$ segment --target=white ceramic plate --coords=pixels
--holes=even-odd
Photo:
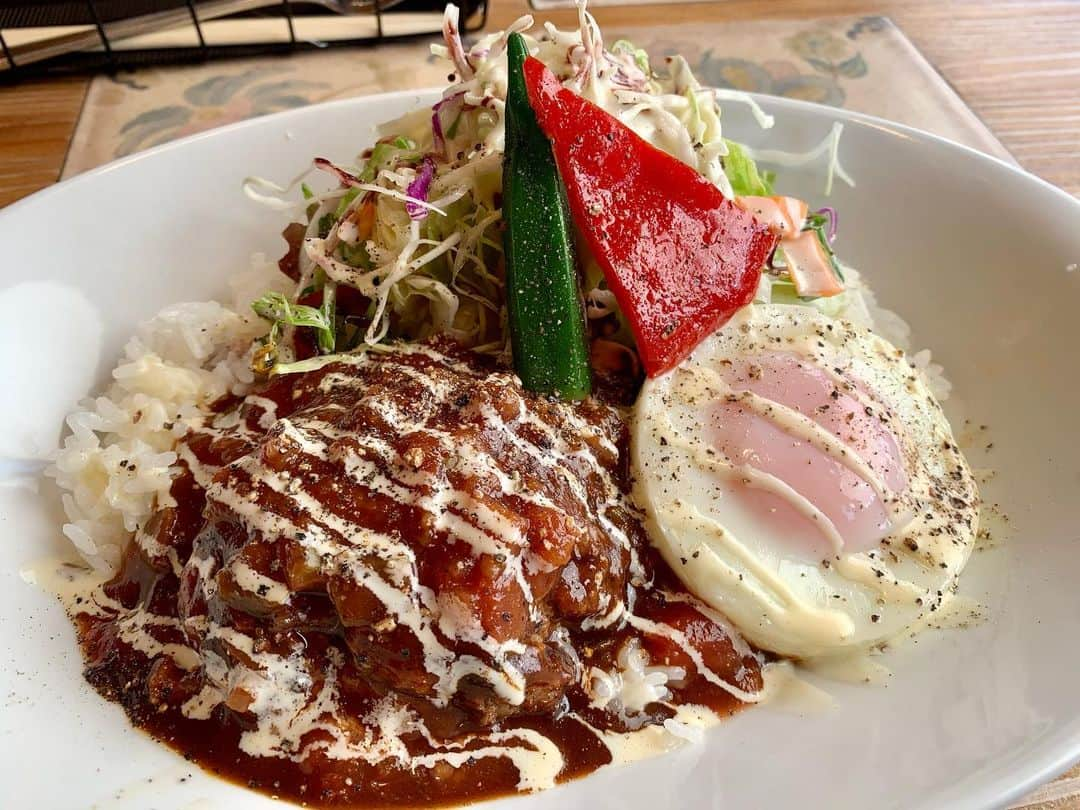
[[[885,659],[895,672],[887,688],[831,684],[837,708],[805,717],[770,707],[750,709],[710,734],[706,744],[619,769],[610,769],[545,794],[507,801],[513,808],[796,807],[866,808],[985,807],[1003,804],[1061,771],[1080,755],[1079,596],[1075,572],[1080,561],[1080,362],[1080,202],[1033,177],[965,148],[889,123],[798,102],[762,99],[778,119],[775,129],[763,133],[733,104],[725,114],[725,134],[763,146],[803,150],[817,143],[837,117],[847,122],[840,154],[859,187],[837,186],[829,202],[841,211],[840,251],[913,326],[917,346],[931,346],[956,386],[949,408],[975,465],[998,469],[984,493],[1012,516],[1002,547],[974,555],[963,590],[989,605],[989,619],[974,629],[930,634]],[[61,519],[51,485],[34,483],[33,466],[58,441],[63,414],[105,376],[134,325],[167,303],[223,294],[225,277],[257,251],[278,256],[284,216],[253,205],[240,193],[241,178],[253,172],[285,181],[318,155],[347,160],[372,140],[372,125],[433,98],[410,93],[346,101],[263,118],[173,143],[60,184],[0,213],[0,359],[3,363],[0,517],[4,557],[0,570],[0,807],[268,808],[270,800],[209,777],[127,725],[122,711],[85,686],[73,633],[57,603],[19,578],[20,568],[58,547]],[[781,189],[822,204],[821,170],[783,173]]]

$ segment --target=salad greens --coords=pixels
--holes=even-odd
[[[446,25],[447,44],[432,46],[433,54],[449,61],[454,79],[434,108],[418,110],[381,126],[377,143],[349,167],[316,159],[315,168],[328,173],[334,182],[319,187],[310,179],[300,187],[308,222],[297,260],[299,274],[294,301],[260,298],[256,311],[272,323],[275,370],[283,371],[294,359],[289,341],[276,341],[284,327],[314,331],[318,351],[324,355],[395,338],[421,339],[441,333],[479,352],[508,355],[503,163],[506,140],[507,43],[512,33],[519,34],[530,54],[544,62],[565,86],[611,113],[646,140],[696,169],[726,196],[771,196],[774,177],[755,164],[764,155],[771,163],[795,165],[828,155],[830,172],[846,178],[837,161],[835,139],[804,155],[754,151],[723,136],[721,100],[749,104],[757,122],[766,128],[773,122],[746,94],[701,87],[684,58],[674,57],[655,68],[644,51],[623,39],[606,48],[596,22],[581,3],[576,30],[560,30],[548,24],[534,34],[532,17],[521,17],[505,31],[487,34],[468,47],[461,43],[457,24]],[[579,247],[578,256],[588,317],[594,333],[632,347],[630,332],[593,258]],[[265,180],[253,179],[245,187],[249,196],[276,207],[287,205],[280,197],[269,197],[264,190],[287,191]],[[447,7],[448,22],[456,22],[457,8]]]
[[[260,317],[271,323],[270,331],[264,341],[264,361],[272,352],[275,356],[282,328],[286,326],[313,328],[321,352],[332,353],[335,348],[335,326],[333,285],[325,285],[323,292],[323,305],[318,308],[292,302],[280,292],[269,292],[251,304],[253,311]]]
[[[774,175],[770,172],[760,172],[756,164],[746,153],[741,145],[735,142],[725,139],[725,143],[728,150],[723,162],[726,175],[736,196],[771,196],[773,192],[773,183]]]

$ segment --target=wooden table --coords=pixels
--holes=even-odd
[[[718,2],[663,6],[664,23],[837,15],[883,14],[892,17],[1024,167],[1072,193],[1080,192],[1080,0],[722,0]],[[87,78],[64,78],[0,88],[0,207],[57,181],[89,82]],[[1079,768],[1021,804],[1027,810],[1080,808],[1073,789],[1080,790]],[[602,25],[645,25],[658,21],[656,6],[594,8]],[[501,28],[527,10],[525,0],[495,0],[489,26]],[[559,11],[543,15],[562,27],[573,25],[573,11]]]
[[[894,19],[1024,167],[1072,193],[1080,192],[1080,0],[723,0],[719,2],[663,6],[664,22],[715,21],[773,17],[809,17],[836,14],[886,14]],[[88,85],[86,77],[32,82],[0,88],[0,207],[57,181]],[[597,7],[600,24],[646,24],[657,21],[656,6]],[[490,26],[502,27],[527,9],[525,0],[494,0]],[[545,15],[561,26],[571,24],[573,12],[559,11]]]

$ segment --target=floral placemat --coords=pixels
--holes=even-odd
[[[595,11],[609,38],[630,38],[656,56],[680,53],[688,58],[703,83],[814,101],[868,113],[919,127],[1009,160],[1008,153],[894,24],[885,17],[831,18],[809,21],[761,21],[630,28],[604,25],[605,9]],[[94,79],[62,173],[66,177],[148,147],[234,121],[327,100],[386,91],[434,86],[445,82],[446,66],[430,57],[426,41],[360,49],[338,50],[146,70]]]

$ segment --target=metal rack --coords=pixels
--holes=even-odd
[[[146,66],[283,53],[343,46],[374,45],[432,35],[442,30],[439,26],[402,33],[391,33],[393,14],[441,10],[441,0],[372,0],[368,16],[374,20],[374,33],[370,35],[330,40],[307,39],[297,35],[298,24],[320,8],[299,0],[274,0],[258,11],[227,19],[281,19],[284,23],[288,37],[280,41],[234,44],[213,44],[205,34],[206,21],[199,19],[199,0],[24,0],[20,2],[0,1],[0,83],[9,83],[31,77],[62,73],[103,71],[109,72]],[[107,31],[113,23],[134,17],[168,10],[186,12],[185,24],[194,32],[191,45],[153,48],[118,47]],[[55,28],[59,32],[78,26],[85,36],[96,28],[94,50],[82,50],[24,64],[4,36],[4,31]],[[475,32],[486,24],[489,0],[460,0],[462,33]],[[345,20],[354,15],[342,15],[340,19]]]

